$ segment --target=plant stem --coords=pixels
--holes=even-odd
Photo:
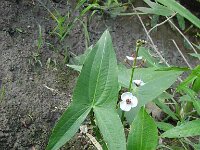
[[[132,85],[133,79],[134,71],[136,67],[137,59],[140,46],[143,44],[143,41],[139,40],[136,42],[136,51],[135,58],[133,62],[131,76],[129,86],[129,92],[133,91],[132,90]],[[122,111],[122,113],[121,120],[123,124],[124,121],[125,111]]]
[[[133,60],[132,71],[129,85],[129,92],[131,92],[132,88],[133,77],[135,68],[136,68],[136,64],[138,55],[139,47],[140,49],[140,44],[136,44],[136,53],[134,61]]]

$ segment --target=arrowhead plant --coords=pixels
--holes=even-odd
[[[64,113],[54,128],[48,143],[46,150],[57,150],[73,137],[79,128],[81,124],[86,118],[90,112],[93,112],[98,127],[108,148],[108,149],[119,150],[125,150],[126,146],[124,130],[121,122],[116,110],[116,106],[118,98],[118,70],[116,58],[112,43],[111,37],[108,31],[106,30],[88,55],[85,61],[77,82],[73,95],[73,99],[71,104]]]
[[[138,56],[139,52],[141,46],[146,43],[143,39],[136,42],[136,54],[132,55],[135,57],[127,57],[127,59],[133,61],[130,70],[121,65],[117,65],[116,57],[109,32],[106,30],[96,44],[88,49],[85,54],[76,58],[79,65],[67,65],[80,72],[73,94],[72,101],[55,126],[50,137],[46,150],[58,150],[75,135],[79,128],[89,114],[90,115],[91,123],[94,128],[93,128],[99,142],[104,149],[113,150],[133,150],[150,150],[156,149],[158,142],[158,130],[153,118],[147,113],[145,106],[147,103],[155,99],[159,96],[173,84],[182,71],[178,70],[156,71],[157,67],[141,68],[137,68],[137,61],[143,60],[143,56]],[[121,96],[121,101],[118,102],[119,87],[123,87],[127,89]],[[127,129],[127,123],[129,124],[130,130],[127,141],[126,140],[124,130],[124,124]],[[170,131],[163,134],[163,137],[172,137]],[[163,107],[165,111],[163,112],[169,112],[169,108]],[[199,122],[195,122],[194,126],[198,128]],[[191,134],[187,132],[183,137]],[[160,104],[159,106],[163,106],[158,102],[155,104]],[[189,126],[183,126],[184,129]],[[180,134],[178,130],[176,134]],[[171,130],[176,132],[176,129]]]

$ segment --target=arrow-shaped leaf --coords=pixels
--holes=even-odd
[[[121,150],[125,150],[126,146],[125,137],[122,124],[118,115],[115,108],[117,102],[118,90],[117,65],[116,57],[114,51],[112,43],[111,37],[108,31],[105,31],[97,43],[88,54],[85,60],[73,94],[73,101],[72,103],[63,115],[55,127],[48,143],[47,150],[57,150],[63,145],[75,134],[79,127],[86,117],[91,110],[93,110],[99,127],[101,131],[109,149]]]

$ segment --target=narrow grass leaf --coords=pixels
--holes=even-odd
[[[161,137],[166,138],[177,138],[188,137],[200,135],[200,119],[196,119],[198,120],[191,121],[184,123],[179,126],[173,128],[165,132],[161,135]]]
[[[145,13],[153,14],[165,16],[169,16],[173,15],[174,12],[168,8],[164,6],[157,3],[153,2],[149,0],[144,0],[144,2],[145,2],[152,8],[142,7],[138,7],[135,9],[141,11]]]
[[[157,127],[161,130],[164,131],[170,130],[171,129],[175,127],[169,123],[161,122],[156,122]]]
[[[174,0],[157,0],[158,2],[166,6],[171,9],[171,10],[176,12],[179,13],[179,14],[187,19],[192,23],[199,28],[200,28],[200,19],[199,19],[195,16],[188,10],[180,4]]]
[[[154,102],[159,108],[163,110],[163,112],[164,112],[173,118],[173,119],[178,120],[177,116],[176,115],[165,103],[158,99],[155,99]]]
[[[189,53],[190,55],[199,59],[200,59],[200,54],[193,53]]]

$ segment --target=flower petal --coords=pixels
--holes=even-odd
[[[133,61],[135,59],[133,57],[127,56],[126,57],[127,59]]]
[[[146,84],[141,80],[133,80],[134,84],[139,87],[140,86],[142,86]]]
[[[146,85],[144,84],[147,84],[142,81],[140,85],[141,86]]]
[[[134,84],[136,85],[140,85],[141,84],[141,80],[133,80]]]
[[[142,60],[144,58],[142,56],[138,56],[137,59],[138,60]]]
[[[132,93],[128,92],[126,92],[121,95],[121,99],[122,101],[126,101],[126,100],[131,98],[133,96]]]
[[[121,101],[120,104],[120,108],[124,111],[130,111],[131,109],[131,105],[126,103],[126,101]]]
[[[134,96],[132,96],[131,99],[131,104],[130,104],[132,108],[137,106],[138,104],[138,99]]]

